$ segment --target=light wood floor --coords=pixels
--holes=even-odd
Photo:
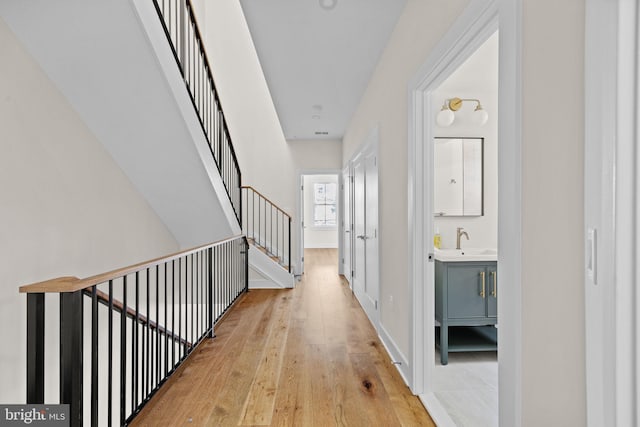
[[[185,364],[142,411],[133,425],[142,426],[434,426],[433,422],[419,401],[404,384],[360,306],[346,284],[337,274],[337,250],[307,249],[305,253],[305,274],[294,290],[251,290],[216,328],[216,338],[203,343]]]

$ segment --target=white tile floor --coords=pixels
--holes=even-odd
[[[491,427],[498,426],[498,371],[497,352],[449,353],[449,361],[447,366],[440,365],[440,355],[436,349],[436,365],[434,379],[434,388],[436,396],[458,427]]]

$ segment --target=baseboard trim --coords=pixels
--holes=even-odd
[[[406,385],[411,389],[411,385],[408,379],[410,376],[410,367],[407,359],[381,323],[379,325],[378,336],[401,376]]]
[[[249,282],[249,289],[284,289],[283,287],[277,284],[270,280],[266,279],[250,279]]]
[[[419,395],[417,395],[436,425],[439,427],[456,427],[456,425],[449,415],[448,413],[434,393],[432,392]]]

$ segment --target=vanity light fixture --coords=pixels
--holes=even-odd
[[[454,112],[460,110],[464,101],[470,101],[478,103],[472,115],[472,122],[478,126],[482,126],[488,122],[488,114],[482,107],[479,99],[463,99],[455,97],[450,99],[445,100],[441,110],[438,113],[436,119],[437,124],[442,127],[448,127],[454,122],[455,116]]]

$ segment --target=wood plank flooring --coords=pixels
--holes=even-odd
[[[252,290],[236,305],[216,328],[216,338],[204,342],[143,410],[132,425],[138,426],[435,426],[420,402],[405,385],[389,358],[367,318],[345,281],[340,279],[337,272],[337,249],[306,249],[305,254],[305,276],[292,290]]]

